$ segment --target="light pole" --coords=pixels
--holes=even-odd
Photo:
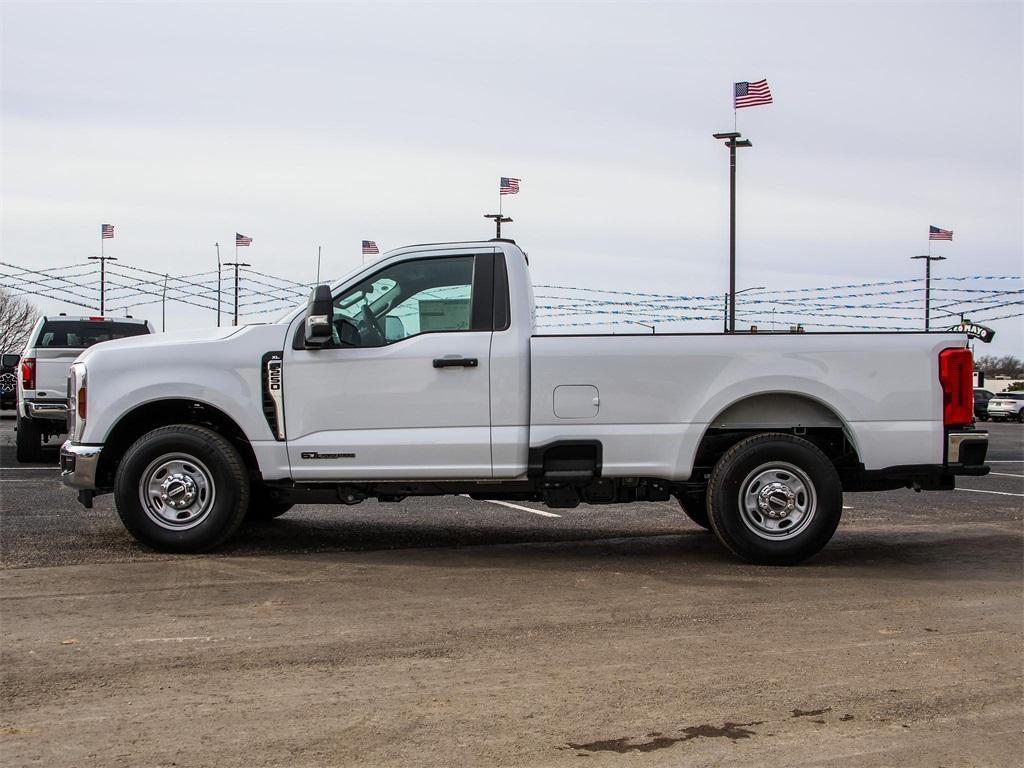
[[[733,298],[729,303],[729,319],[728,332],[735,332],[735,290],[736,252],[735,248],[736,214],[736,148],[741,147],[751,147],[752,143],[748,140],[741,139],[741,133],[737,132],[713,133],[714,139],[725,140],[725,145],[730,149],[730,273],[729,296]]]
[[[98,260],[100,263],[100,268],[101,272],[100,277],[100,303],[99,312],[102,317],[105,311],[105,263],[108,261],[116,261],[117,257],[106,257],[105,255],[88,257],[89,260]]]
[[[165,273],[163,284],[162,299],[161,298],[162,310],[162,332],[166,332],[166,299],[168,275]]]
[[[239,292],[239,268],[252,266],[248,263],[238,262],[237,261],[232,263],[225,263],[224,266],[234,267],[234,318],[233,325],[238,326]]]
[[[215,242],[215,246],[217,257],[218,270],[217,285],[217,300],[216,305],[217,327],[220,327],[221,307],[221,284],[222,268],[219,247],[219,242]]]
[[[637,321],[632,321],[636,324],[650,329],[653,336],[656,332],[656,328],[655,325],[641,322]]]
[[[724,333],[735,333],[735,296],[753,290],[764,290],[765,286],[754,286],[733,292],[732,300],[730,303],[730,294],[725,294]],[[730,331],[730,324],[732,327]]]
[[[485,218],[493,219],[496,225],[496,239],[501,239],[501,227],[502,223],[511,223],[514,219],[500,214],[484,214]]]
[[[930,286],[931,262],[945,260],[945,256],[920,255],[910,257],[913,259],[924,259],[926,264],[926,269],[925,304],[925,331],[930,331]]]

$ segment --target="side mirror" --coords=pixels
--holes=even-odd
[[[20,359],[20,355],[16,354],[3,354],[0,360],[0,366],[5,367],[10,367],[12,368],[18,366]]]
[[[305,345],[309,348],[320,348],[330,343],[333,338],[333,300],[330,287],[326,285],[317,285],[310,295],[305,321],[304,332]]]

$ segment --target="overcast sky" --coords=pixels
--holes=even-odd
[[[796,287],[920,276],[929,223],[956,231],[954,243],[934,243],[933,253],[947,256],[935,274],[1022,274],[1022,7],[1021,3],[603,4],[125,4],[5,3],[3,7],[3,261],[44,266],[77,262],[97,253],[100,222],[118,226],[107,252],[130,264],[180,274],[214,267],[213,242],[231,242],[236,230],[255,238],[245,260],[266,272],[312,281],[318,244],[324,246],[324,274],[340,275],[359,263],[361,238],[377,240],[383,250],[417,242],[489,238],[500,175],[522,177],[522,194],[505,199],[511,233],[530,253],[535,282],[687,294],[721,293],[727,286],[727,153],[709,134],[732,128],[731,82],[768,77],[776,103],[739,111],[739,127],[755,144],[740,155],[739,286]],[[996,324],[999,337],[988,351],[1022,353],[1020,319]],[[173,308],[170,327],[208,323],[212,318]]]

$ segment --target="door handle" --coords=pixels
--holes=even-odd
[[[450,357],[446,358],[437,358],[433,360],[433,368],[462,367],[478,367],[478,358]]]

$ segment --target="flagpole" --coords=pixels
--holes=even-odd
[[[317,272],[316,282],[319,286],[320,282],[321,254],[322,246],[318,246]]]
[[[103,232],[101,226],[101,252],[100,263],[101,267],[100,286],[100,315],[104,316],[105,304],[105,264],[104,241]]]

